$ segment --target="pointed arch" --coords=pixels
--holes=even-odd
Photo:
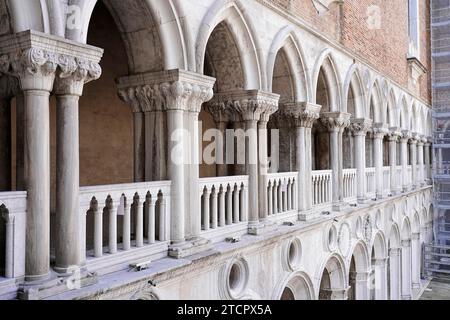
[[[400,114],[400,128],[403,130],[409,130],[409,117],[408,102],[407,98],[405,94],[402,94],[400,97],[399,104],[398,102]]]
[[[399,228],[397,224],[398,223],[393,223],[390,230],[389,237],[389,249],[396,248],[400,248],[401,244],[401,236]]]
[[[357,64],[353,64],[350,68],[347,74],[346,79],[344,83],[343,96],[343,104],[344,112],[351,113],[354,118],[365,118],[366,100],[366,93],[365,88],[363,84],[360,72]]]
[[[389,125],[389,127],[399,127],[398,111],[397,104],[397,99],[395,95],[395,91],[391,88],[388,95],[387,100],[387,115],[386,120]]]
[[[383,232],[380,229],[375,235],[373,239],[372,245],[373,257],[377,259],[384,259],[387,255],[387,244],[386,239]]]
[[[372,119],[374,123],[382,123],[382,111],[381,113],[383,102],[383,96],[379,80],[377,77],[372,83],[370,87],[367,105],[366,117]]]
[[[363,240],[358,240],[354,245],[351,251],[352,253],[353,254],[350,256],[350,260],[353,256],[355,263],[356,272],[367,272],[370,268],[370,260],[369,251],[367,245]]]
[[[234,0],[216,0],[209,10],[202,21],[195,45],[196,67],[196,72],[204,74],[204,63],[208,41],[216,26],[222,23],[226,24],[233,36],[237,46],[244,71],[245,83],[245,90],[251,90],[262,89],[266,87],[266,80],[262,74],[260,65],[263,65],[263,60],[260,54],[259,45],[251,21],[245,11],[240,1]]]
[[[317,270],[316,276],[317,282],[317,288],[320,288],[323,280],[323,275],[327,275],[329,281],[329,285],[331,289],[345,289],[348,283],[347,274],[344,261],[342,257],[338,253],[333,253],[324,260],[321,265]],[[317,296],[317,300],[319,297],[320,289],[316,292]]]
[[[318,100],[317,93],[320,73],[323,72],[324,81],[326,86],[328,102],[329,111],[341,111],[343,110],[341,105],[342,101],[341,86],[341,81],[339,77],[339,73],[337,71],[336,64],[330,49],[325,49],[319,56],[316,61],[311,78],[312,80],[312,102],[316,104]],[[323,107],[323,111],[327,110]]]
[[[408,217],[404,217],[403,222],[402,220],[401,235],[401,240],[410,240],[411,238],[412,230],[410,221]]]
[[[304,62],[305,61],[303,51],[295,34],[292,26],[286,26],[278,32],[271,46],[268,57],[267,66],[267,91],[272,92],[274,70],[277,56],[282,49],[287,59],[292,77],[294,81],[294,96],[296,102],[301,102],[310,101],[311,93],[308,76]]]

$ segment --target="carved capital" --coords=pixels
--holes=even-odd
[[[403,143],[407,143],[411,138],[411,134],[408,130],[404,130],[401,132],[400,141]]]
[[[401,136],[401,132],[399,128],[395,127],[391,127],[388,132],[387,134],[389,141],[393,142],[397,142],[398,141],[400,136]]]
[[[351,120],[350,127],[349,127],[353,134],[353,135],[358,136],[365,136],[370,129],[371,129],[373,122],[371,119],[361,118],[359,119],[355,119]]]
[[[288,118],[291,118],[296,126],[299,127],[312,128],[314,123],[320,116],[320,111],[322,106],[306,102],[300,102],[296,103],[288,103],[281,106],[279,111]]]
[[[203,103],[209,101],[213,96],[213,87],[215,79],[191,72],[176,70],[162,72],[141,74],[117,79],[117,84],[120,96],[128,97],[122,92],[133,92],[133,96],[139,104],[139,108],[144,112],[176,110],[199,113]],[[137,106],[132,106],[133,110],[137,110]],[[126,102],[130,99],[122,99]]]
[[[390,132],[389,131],[382,123],[375,123],[373,126],[373,130],[372,130],[374,137],[374,139],[383,139],[385,135],[386,135]]]
[[[414,145],[418,143],[418,139],[419,137],[417,133],[411,133],[410,136],[409,143]]]
[[[321,122],[327,127],[330,132],[339,132],[350,126],[351,120],[350,122],[351,114],[339,112],[326,112],[328,113],[323,113],[321,116]]]

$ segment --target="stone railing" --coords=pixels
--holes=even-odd
[[[25,276],[25,264],[26,220],[27,192],[2,192],[0,195],[0,227],[2,231],[0,234],[0,283],[8,279],[17,279]]]
[[[383,167],[383,192],[386,196],[387,195],[391,194],[391,173],[390,168],[388,165],[387,167]]]
[[[213,241],[223,241],[226,236],[238,233],[245,233],[247,229],[248,213],[248,176],[232,176],[228,177],[223,177],[205,178],[199,179],[199,185],[201,209],[201,224],[202,236]]]
[[[321,171],[312,171],[312,200],[313,206],[318,206],[331,205],[332,201],[332,170],[323,170]]]
[[[344,169],[343,174],[343,197],[345,202],[356,202],[357,198],[357,170],[355,169]]]
[[[376,194],[376,181],[375,172],[376,172],[375,168],[366,168],[366,191],[367,197],[372,198],[374,198]]]
[[[298,174],[297,172],[290,173],[276,173],[267,175],[268,201],[268,216],[280,216],[287,213],[293,212],[297,215],[298,205],[297,180]]]
[[[140,258],[167,255],[168,246],[170,237],[170,203],[171,181],[101,186],[87,187],[80,188],[80,203],[82,235],[81,239],[82,257],[86,255],[88,270],[93,271],[100,268],[110,267],[121,264],[126,265],[130,259],[136,260]]]

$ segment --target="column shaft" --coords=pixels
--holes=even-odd
[[[306,185],[307,180],[306,173],[307,169],[306,168],[306,144],[305,146],[306,138],[306,128],[302,127],[296,127],[296,169],[298,172],[298,195],[299,211],[304,211],[308,209],[306,201],[307,198],[311,198],[309,194],[307,194]]]
[[[12,187],[11,182],[12,175],[11,170],[12,149],[11,140],[11,112],[10,99],[0,98],[0,126],[1,130],[0,139],[0,191],[10,191]]]
[[[257,122],[254,120],[245,121],[248,137],[245,144],[246,153],[246,172],[249,177],[249,221],[250,227],[257,225],[259,221],[258,190],[258,155],[257,132]]]
[[[133,112],[134,137],[134,182],[141,182],[145,181],[145,135],[144,114],[141,112]]]
[[[268,211],[267,204],[268,199],[267,186],[268,162],[268,152],[267,125],[267,121],[262,120],[258,122],[258,140],[259,156],[258,160],[259,166],[259,175],[258,179],[259,187],[259,194],[258,192],[259,200],[258,204],[259,208],[259,217],[261,221],[267,220]]]
[[[376,185],[376,196],[378,199],[383,198],[383,188],[384,190],[383,181],[383,139],[384,135],[380,134],[375,134],[374,137],[374,154]]]

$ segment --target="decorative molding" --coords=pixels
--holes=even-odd
[[[287,117],[287,118],[291,118],[297,127],[312,128],[315,121],[319,119],[320,115],[320,111],[322,107],[321,105],[314,104],[306,102],[300,102],[296,103],[290,103],[284,104],[279,108],[279,113]]]
[[[326,126],[330,132],[341,131],[350,126],[350,124],[351,114],[340,112],[329,112],[325,113],[322,113],[320,121],[321,119],[322,124]]]
[[[360,118],[358,119],[352,119],[349,128],[352,131],[353,135],[357,136],[360,135],[365,136],[370,129],[372,128],[373,122],[371,119],[364,118]]]

